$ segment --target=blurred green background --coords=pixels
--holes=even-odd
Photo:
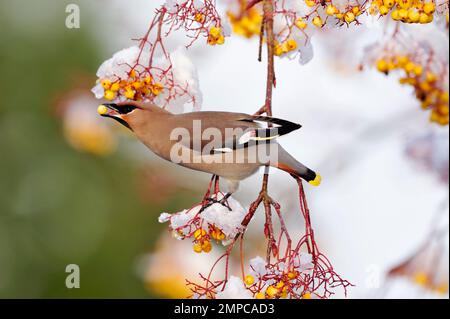
[[[151,297],[137,271],[140,257],[151,249],[161,229],[156,220],[162,210],[173,210],[189,203],[189,191],[175,197],[176,189],[165,199],[156,203],[143,200],[136,190],[141,172],[118,152],[106,157],[79,152],[69,146],[62,133],[62,126],[55,103],[56,97],[71,89],[80,77],[86,74],[90,76],[83,87],[92,87],[96,70],[105,56],[92,36],[89,15],[83,15],[83,28],[74,31],[64,27],[66,5],[77,1],[2,1],[0,3],[0,93],[0,211],[0,297]],[[81,269],[81,289],[67,289],[65,285],[65,269],[67,264],[78,264]],[[96,104],[91,107],[95,114]]]

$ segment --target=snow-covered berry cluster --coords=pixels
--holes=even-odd
[[[430,111],[430,121],[442,125],[449,125],[449,70],[448,49],[440,42],[445,35],[437,33],[432,38],[430,32],[417,32],[412,36],[404,32],[398,28],[389,39],[382,44],[378,43],[369,48],[367,54],[368,62],[376,67],[379,72],[388,75],[392,73],[400,74],[399,82],[403,85],[408,86],[413,88],[415,96],[420,103],[422,109]]]
[[[169,54],[167,58],[163,56],[152,60],[150,47],[141,48],[134,46],[115,53],[112,58],[104,62],[99,68],[97,73],[98,81],[92,91],[98,99],[103,99],[114,102],[121,102],[129,100],[147,102],[152,102],[163,107],[167,107],[171,112],[178,113],[184,110],[185,105],[192,104],[195,110],[201,107],[202,98],[196,70],[192,63],[181,48]],[[150,66],[148,61],[152,61],[152,65]]]
[[[169,222],[169,226],[174,236],[178,239],[191,239],[193,242],[193,250],[197,253],[210,252],[212,248],[211,241],[214,240],[220,242],[224,245],[229,245],[242,230],[241,223],[247,212],[238,201],[231,197],[226,200],[226,205],[219,202],[225,194],[218,192],[211,198],[206,199],[201,203],[189,209],[173,214],[164,213],[160,215],[159,222]]]

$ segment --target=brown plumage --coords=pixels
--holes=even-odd
[[[100,115],[112,118],[131,129],[139,140],[157,155],[167,160],[188,168],[217,175],[226,179],[229,183],[229,193],[237,190],[240,181],[254,174],[260,167],[269,165],[285,171],[297,177],[302,178],[316,186],[320,184],[320,176],[296,160],[276,142],[276,138],[302,127],[297,124],[276,118],[250,115],[242,113],[220,112],[196,112],[180,114],[173,114],[154,105],[135,102],[125,102],[123,103],[101,105],[98,110]],[[260,122],[270,123],[272,127],[262,126]]]

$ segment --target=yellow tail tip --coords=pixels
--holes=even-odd
[[[311,184],[313,186],[319,186],[321,183],[322,179],[320,175],[318,174],[316,174],[316,176],[314,180],[310,181],[309,180],[309,184]]]
[[[98,114],[100,115],[104,115],[108,112],[108,108],[104,105],[99,105],[97,109]]]

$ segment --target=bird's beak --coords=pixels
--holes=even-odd
[[[99,106],[97,110],[98,114],[102,116],[103,117],[108,117],[113,119],[117,121],[131,130],[131,128],[120,113],[117,104],[111,103],[107,103],[109,104],[103,104]]]

